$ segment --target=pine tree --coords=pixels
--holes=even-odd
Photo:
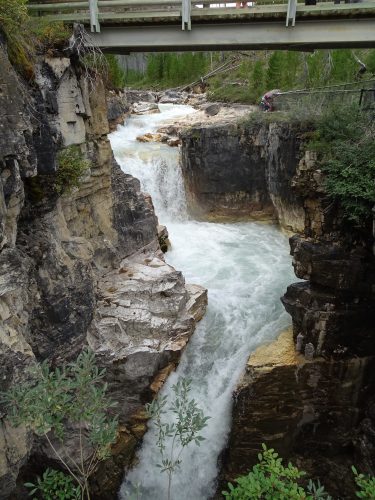
[[[280,88],[282,84],[283,79],[284,63],[284,54],[280,51],[274,51],[271,56],[268,63],[267,75],[266,80],[268,89]]]

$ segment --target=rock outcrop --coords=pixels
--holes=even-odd
[[[267,220],[276,220],[286,229],[299,232],[303,230],[304,216],[301,199],[291,191],[291,182],[296,171],[301,154],[300,147],[302,132],[296,127],[288,123],[254,123],[248,124],[222,124],[194,126],[182,131],[182,167],[190,210],[195,216],[207,219],[227,218],[231,219],[244,218],[251,218]]]
[[[6,390],[24,379],[26,367],[35,360],[47,359],[57,364],[74,358],[86,343],[89,330],[89,343],[98,353],[98,357],[107,368],[112,395],[122,395],[120,439],[112,451],[116,457],[97,474],[96,493],[100,499],[103,486],[108,479],[105,467],[117,467],[111,485],[112,498],[121,478],[124,461],[129,459],[144,430],[144,417],[141,432],[128,420],[153,394],[161,384],[168,367],[176,362],[205,306],[205,291],[185,284],[182,275],[163,262],[158,240],[158,223],[150,198],[141,192],[139,181],[123,173],[115,162],[107,135],[109,131],[105,88],[98,78],[91,89],[84,70],[74,57],[41,56],[36,64],[34,85],[30,87],[22,82],[9,63],[4,47],[0,46],[0,330],[1,390]],[[14,489],[20,468],[27,477],[27,459],[37,452],[39,465],[45,461],[36,442],[23,427],[13,429],[4,418],[4,409],[0,407],[0,499],[7,499]],[[89,168],[82,177],[79,188],[66,186],[62,196],[55,187],[59,169],[56,152],[72,147],[89,160]],[[134,279],[124,272],[124,259],[138,252],[147,263],[125,262],[134,268]],[[155,307],[154,313],[146,314],[149,300]],[[108,326],[110,321],[117,322],[113,331]],[[15,498],[24,498],[25,492],[20,491]],[[140,359],[145,361],[142,369],[137,367]],[[128,396],[123,386],[127,384],[131,390]],[[119,293],[107,292],[117,286]]]
[[[226,458],[225,480],[232,480],[239,475],[246,473],[256,461],[262,442],[275,448],[282,458],[290,459],[313,477],[318,478],[330,493],[347,499],[354,498],[354,482],[349,467],[355,463],[361,468],[365,466],[359,454],[354,451],[354,443],[362,439],[357,427],[363,417],[363,410],[372,392],[375,381],[374,376],[375,358],[370,356],[361,358],[353,357],[346,360],[328,360],[318,357],[311,361],[305,360],[304,356],[295,352],[292,331],[286,331],[273,343],[259,348],[249,359],[246,370],[235,392],[232,430]]]
[[[325,191],[325,180],[314,153],[306,151],[301,155],[289,186],[300,203],[304,214],[302,231],[290,239],[291,252],[296,276],[304,280],[289,286],[281,300],[294,321],[292,331],[283,335],[270,346],[264,347],[251,356],[234,398],[233,426],[223,469],[223,478],[232,479],[250,469],[257,461],[257,454],[262,442],[273,447],[287,460],[291,459],[312,477],[319,478],[332,495],[347,499],[355,498],[355,484],[349,467],[354,464],[360,471],[373,475],[375,471],[375,438],[374,385],[375,345],[374,341],[375,281],[371,213],[361,228],[355,227],[344,218],[339,203],[329,198]]]

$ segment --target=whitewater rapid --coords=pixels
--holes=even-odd
[[[273,339],[292,323],[279,299],[293,278],[287,238],[276,227],[255,222],[226,224],[199,222],[188,218],[182,177],[178,161],[178,150],[161,143],[138,143],[136,137],[147,132],[155,132],[162,123],[171,118],[177,119],[195,111],[187,106],[162,105],[160,114],[132,117],[110,137],[115,156],[122,169],[140,179],[143,190],[151,194],[160,223],[167,225],[173,248],[166,254],[166,261],[183,272],[187,282],[203,285],[208,289],[208,306],[206,315],[199,324],[182,357],[177,371],[170,376],[162,391],[166,395],[170,395],[172,386],[181,376],[192,381],[192,396],[210,419],[202,434],[206,438],[200,447],[193,445],[183,451],[181,468],[172,478],[172,500],[205,500],[211,498],[215,491],[219,455],[226,443],[230,429],[232,393],[250,354],[257,346]],[[155,430],[151,427],[144,438],[142,447],[138,455],[139,463],[127,476],[120,493],[120,499],[127,499],[133,485],[141,484],[142,500],[166,500],[167,477],[155,465],[161,461],[155,442]]]

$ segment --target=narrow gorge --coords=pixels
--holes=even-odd
[[[172,483],[172,500],[206,500],[220,497],[228,482],[251,470],[263,442],[323,483],[332,496],[347,499],[355,498],[351,465],[368,474],[375,473],[375,375],[374,310],[375,271],[372,214],[361,231],[348,224],[340,205],[327,196],[325,180],[316,153],[308,148],[313,126],[304,122],[260,116],[252,108],[218,105],[212,118],[201,95],[141,92],[108,93],[101,78],[90,79],[73,46],[71,53],[55,51],[37,58],[32,83],[25,83],[9,62],[4,41],[0,40],[0,355],[0,391],[8,391],[29,378],[28,368],[35,362],[49,361],[53,368],[72,361],[85,346],[92,350],[100,368],[105,368],[109,395],[117,403],[118,433],[109,458],[102,462],[90,479],[91,499],[128,499],[140,487],[142,500],[165,500],[165,477],[157,467],[159,456],[155,426],[147,418],[144,405],[160,395],[171,401],[174,383],[183,379],[191,381],[191,395],[209,419],[202,433],[202,444],[185,449]],[[0,500],[27,498],[25,483],[49,466],[60,467],[44,439],[23,426],[13,427],[1,402],[0,441]],[[88,162],[77,184],[68,186],[61,167],[64,150]]]

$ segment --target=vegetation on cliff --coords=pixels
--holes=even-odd
[[[52,494],[60,482],[72,492],[78,485],[82,493],[82,498],[90,498],[88,481],[99,463],[110,455],[110,445],[116,440],[118,425],[117,419],[109,415],[109,411],[116,403],[109,400],[106,394],[108,385],[104,382],[105,370],[100,370],[97,366],[92,352],[85,350],[78,356],[77,361],[66,364],[61,368],[51,369],[47,361],[32,367],[30,371],[30,378],[25,382],[14,387],[1,396],[6,404],[10,421],[16,426],[24,425],[37,435],[43,437],[50,448],[54,458],[73,479],[73,483],[50,469],[36,484],[29,483],[29,487]]]
[[[315,132],[312,140],[307,147],[318,152],[319,165],[326,176],[326,185],[327,193],[335,200],[339,202],[347,219],[357,225],[365,225],[371,217],[371,210],[375,202],[375,126],[372,114],[355,106],[330,109],[317,119]]]
[[[86,159],[78,146],[70,146],[63,149],[57,154],[58,169],[55,186],[58,193],[62,194],[65,192],[70,192],[74,187],[79,187],[81,179],[90,166],[90,162]]]
[[[235,480],[236,486],[228,482],[228,487],[229,491],[222,491],[226,500],[247,500],[254,499],[277,500],[332,500],[332,498],[326,491],[319,481],[315,482],[310,479],[305,486],[302,486],[303,477],[307,474],[290,463],[286,466],[283,465],[283,461],[275,450],[262,444],[262,452],[258,454],[259,461],[247,475],[241,476]],[[355,481],[359,490],[356,491],[356,497],[364,499],[371,500],[375,498],[375,478],[358,473],[355,467],[352,467]]]

